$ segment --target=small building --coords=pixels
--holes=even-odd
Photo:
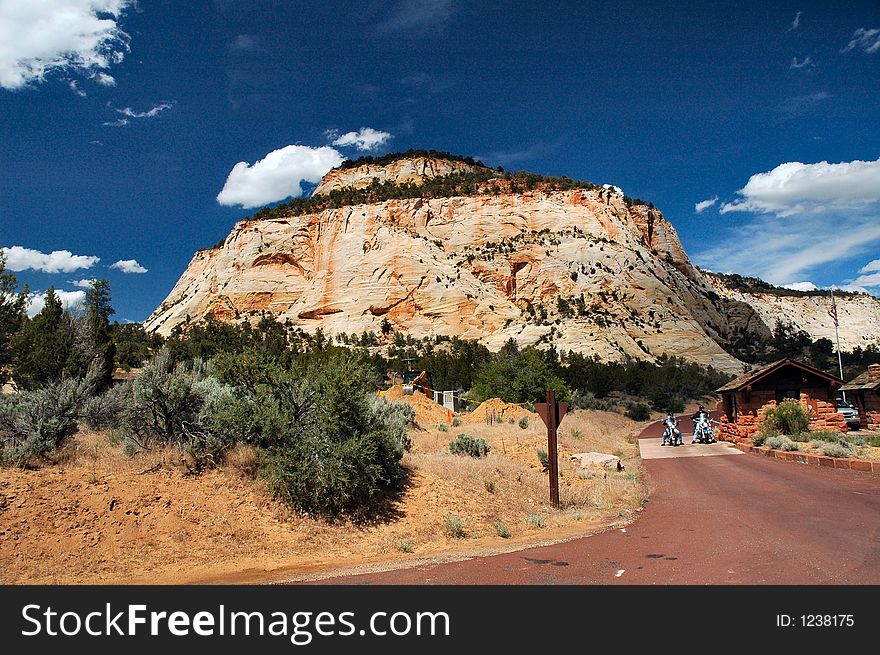
[[[860,425],[862,429],[880,431],[880,364],[871,364],[865,372],[841,387],[841,391],[847,392],[853,397],[859,413]]]
[[[717,390],[721,397],[720,439],[731,441],[749,437],[760,429],[764,411],[788,399],[798,400],[811,414],[809,430],[830,430],[844,432],[848,429],[844,417],[837,412],[836,399],[838,388],[843,384],[841,379],[808,365],[788,359],[784,359],[756,368],[733,380]]]

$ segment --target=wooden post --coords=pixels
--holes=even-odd
[[[558,509],[560,505],[558,471],[557,434],[558,409],[555,398],[555,391],[547,390],[548,420],[548,448],[549,468],[550,490],[550,497],[552,505]]]
[[[568,403],[556,403],[555,392],[547,389],[546,403],[536,403],[535,408],[547,427],[548,439],[548,466],[551,504],[556,508],[560,508],[558,467],[557,429],[568,408]]]

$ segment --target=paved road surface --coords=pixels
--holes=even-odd
[[[752,583],[803,584],[827,583],[834,584],[880,583],[880,476],[804,465],[741,454],[723,443],[716,446],[737,456],[694,456],[707,446],[689,445],[692,429],[688,418],[681,422],[687,445],[672,449],[659,447],[660,423],[653,424],[642,433],[643,453],[671,451],[676,456],[644,459],[643,464],[654,488],[648,507],[637,521],[623,530],[617,529],[555,545],[453,563],[325,580],[320,582],[355,584],[729,584]]]

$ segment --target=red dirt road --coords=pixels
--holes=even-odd
[[[333,584],[808,584],[879,584],[880,574],[880,476],[800,465],[748,455],[643,460],[654,490],[650,502],[638,520],[623,530],[617,529],[560,544],[458,562],[318,581]],[[659,422],[644,430],[642,438],[660,435]],[[689,420],[681,424],[686,444],[690,443]]]

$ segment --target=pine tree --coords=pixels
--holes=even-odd
[[[12,347],[14,359],[13,378],[18,386],[24,388],[35,388],[60,379],[63,374],[73,346],[73,340],[68,324],[68,317],[52,285],[46,292],[44,308],[32,319],[24,322],[21,329],[12,340]]]
[[[16,293],[18,284],[15,274],[5,270],[6,264],[4,253],[0,250],[0,387],[7,382],[9,375],[9,367],[12,361],[12,338],[20,329],[25,316],[26,289],[21,293]]]

